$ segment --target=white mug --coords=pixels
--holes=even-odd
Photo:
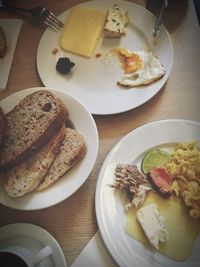
[[[21,267],[36,267],[46,258],[53,253],[51,246],[46,245],[48,246],[43,247],[40,251],[35,254],[26,248],[19,246],[11,246],[4,248],[0,249],[0,262],[6,262],[6,261],[10,264],[11,264],[10,261],[14,260],[12,261],[16,264],[14,265],[17,266],[17,262],[19,262],[18,266]]]

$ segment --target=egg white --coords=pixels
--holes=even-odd
[[[151,84],[152,82],[156,81],[164,76],[166,71],[165,70],[158,59],[151,52],[141,51],[137,51],[139,52],[134,52],[134,53],[139,55],[142,60],[143,64],[142,68],[132,73],[126,74],[123,75],[120,81],[117,82],[119,85],[127,87],[133,87]]]

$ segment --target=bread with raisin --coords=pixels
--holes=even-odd
[[[7,124],[7,136],[1,149],[0,158],[0,170],[4,171],[16,166],[28,158],[36,151],[50,141],[50,140],[60,128],[64,123],[68,116],[68,112],[66,108],[63,103],[50,92],[47,90],[39,90],[27,96],[18,103],[10,112],[6,114]]]

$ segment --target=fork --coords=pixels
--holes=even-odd
[[[47,8],[39,6],[34,8],[30,9],[21,8],[16,6],[10,5],[9,3],[2,1],[0,1],[0,9],[3,8],[4,8],[11,11],[18,11],[27,12],[31,14],[32,16],[37,18],[41,18],[45,24],[53,29],[58,31],[62,29],[60,28],[63,28],[64,24],[50,11]]]

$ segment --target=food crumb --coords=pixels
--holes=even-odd
[[[52,51],[52,54],[55,55],[57,54],[59,50],[56,48],[55,47]]]
[[[101,53],[97,53],[95,56],[96,58],[100,58],[102,56]]]

